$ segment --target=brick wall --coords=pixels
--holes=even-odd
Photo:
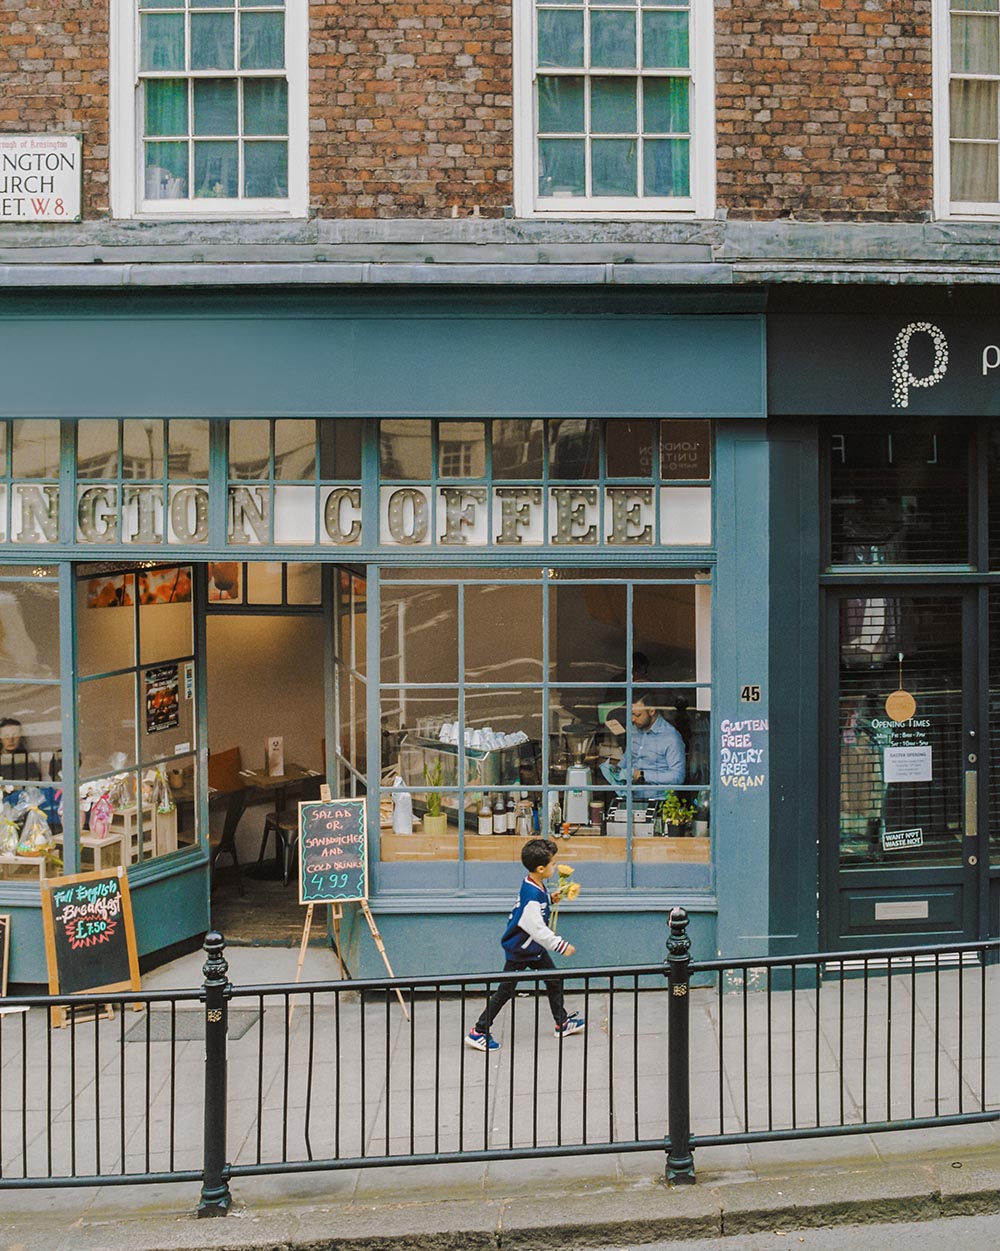
[[[311,201],[322,217],[437,217],[449,215],[453,206],[465,217],[478,205],[483,215],[497,216],[512,199],[512,145],[511,0],[361,0],[350,4],[311,4]]]
[[[733,217],[763,219],[791,216],[800,219],[922,219],[931,213],[932,193],[931,0],[716,0],[718,201]]]
[[[23,0],[0,0],[0,130],[15,133],[56,132],[83,133],[83,204],[85,217],[100,217],[108,212],[108,0],[25,4]]]

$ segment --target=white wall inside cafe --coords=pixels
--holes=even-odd
[[[274,735],[283,736],[285,759],[309,768],[323,769],[321,744],[324,734],[323,622],[321,616],[225,616],[213,614],[207,618],[207,665],[209,746],[212,753],[239,746],[244,767],[261,768],[264,763],[265,738]]]

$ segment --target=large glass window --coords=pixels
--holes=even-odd
[[[30,568],[0,567],[0,879],[26,878],[37,882],[39,872],[57,870],[61,862],[62,822],[61,792],[62,762],[58,588],[56,569],[42,566]]]
[[[459,867],[464,885],[487,884],[497,863],[517,862],[526,836],[557,837],[566,859],[582,865],[591,888],[697,883],[710,859],[711,590],[707,570],[565,570],[524,568],[455,571],[411,568],[382,571],[380,588],[381,856],[384,866],[403,861]]]
[[[531,150],[533,195],[520,207],[540,211],[667,209],[706,211],[711,199],[709,159],[699,168],[699,152],[711,153],[711,37],[712,6],[672,0],[543,0],[524,0],[522,23],[523,41],[517,51],[530,68],[530,77],[521,73],[522,139]]]
[[[194,654],[192,570],[191,566],[150,566],[122,571],[113,566],[84,567],[77,582],[79,799],[82,861],[90,854],[103,863],[137,864],[195,843],[197,735]]]

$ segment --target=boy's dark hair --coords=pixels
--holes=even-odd
[[[529,872],[534,871],[548,864],[558,854],[558,847],[553,841],[544,839],[531,839],[523,844],[521,852],[521,860],[523,865]]]

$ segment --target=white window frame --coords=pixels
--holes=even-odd
[[[144,197],[142,143],[138,0],[111,0],[110,75],[110,200],[112,216],[117,219],[192,220],[264,219],[306,217],[308,206],[308,0],[285,0],[285,74],[288,84],[288,197],[283,199],[222,199],[151,200]]]
[[[709,218],[715,214],[716,164],[714,61],[714,0],[689,0],[691,49],[691,135],[690,160],[691,194],[687,197],[576,197],[554,200],[538,196],[537,121],[535,0],[513,0],[514,112],[514,212],[519,217],[531,218],[588,219],[613,217],[634,219]]]
[[[953,201],[951,195],[951,141],[950,118],[951,46],[950,14],[953,0],[935,0],[932,15],[932,75],[934,143],[933,147],[934,213],[937,219],[994,220],[1000,218],[1000,198],[994,202],[977,202]],[[989,16],[988,12],[980,11],[982,16]]]

